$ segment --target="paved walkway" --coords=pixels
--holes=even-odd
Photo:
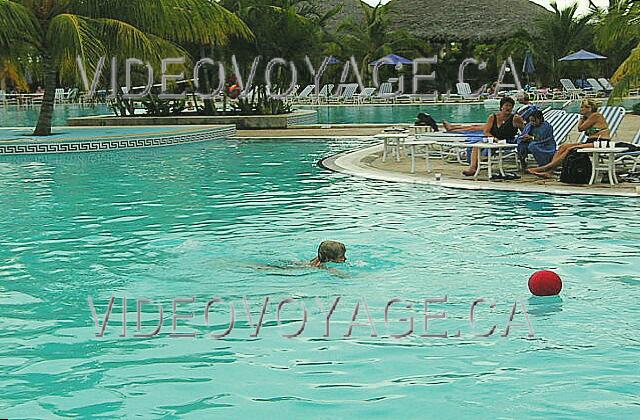
[[[237,137],[240,138],[313,138],[358,137],[369,136],[373,136],[380,133],[383,129],[393,124],[385,124],[337,125],[313,125],[274,130],[237,130]],[[640,116],[628,114],[625,117],[619,129],[618,133],[617,140],[630,142],[640,128]],[[396,126],[407,126],[411,124],[396,124]],[[577,134],[572,137],[577,138]]]

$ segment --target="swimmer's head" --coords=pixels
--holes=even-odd
[[[318,259],[320,263],[333,262],[338,263],[342,263],[346,261],[346,246],[342,243],[335,241],[328,240],[321,243],[318,249]]]

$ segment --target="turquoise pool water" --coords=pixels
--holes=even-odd
[[[6,107],[0,107],[0,127],[33,127],[37,123],[39,112],[39,107],[25,107],[10,106]],[[80,117],[98,115],[114,115],[108,106],[99,104],[94,106],[87,106],[83,107],[76,105],[56,105],[53,114],[53,126],[62,126],[67,125],[68,118]]]
[[[273,418],[385,417],[412,418],[455,416],[486,418],[541,417],[632,418],[640,406],[640,308],[640,225],[638,200],[462,191],[363,180],[325,171],[315,163],[327,155],[362,145],[354,141],[266,141],[228,141],[109,153],[1,158],[0,163],[0,324],[0,413],[7,418],[211,418],[215,416]],[[346,242],[348,263],[326,271],[291,265],[312,258],[319,242],[329,238]],[[155,338],[136,338],[136,298],[147,298],[164,307],[163,327]],[[531,298],[526,283],[533,270],[554,268],[565,280],[560,298]],[[429,321],[429,333],[461,332],[461,337],[423,338],[423,299],[446,296],[449,303],[431,304],[430,312],[446,311],[449,319]],[[208,326],[203,317],[206,302],[216,295],[235,304],[236,325],[224,340],[207,336],[227,329],[227,306],[215,305]],[[354,327],[352,338],[344,338],[357,301],[366,302],[379,337],[371,337],[371,327]],[[298,303],[284,306],[281,326],[275,321],[278,302],[289,296],[303,301],[308,310],[307,327],[298,339],[282,338],[299,328],[302,317]],[[110,296],[117,297],[105,335],[98,339],[87,297],[94,299],[101,326]],[[194,319],[177,319],[177,333],[197,333],[196,338],[172,338],[173,298],[193,298],[195,303],[179,303],[179,314],[195,313]],[[242,299],[249,301],[254,325],[266,296],[271,297],[258,338],[252,338]],[[513,303],[524,303],[535,335],[531,338],[520,308],[509,336],[502,338]],[[151,333],[159,321],[155,305],[142,305],[143,333]],[[468,325],[471,302],[482,296],[497,305],[479,304],[475,330]],[[395,297],[414,304],[412,310],[394,304],[385,327],[384,306]],[[326,312],[339,295],[328,338],[324,337]],[[127,338],[122,338],[121,296],[127,296]],[[390,338],[405,331],[411,314],[415,319],[415,334],[403,339]],[[491,337],[473,337],[495,323],[498,331]],[[358,321],[364,323],[367,317],[361,305]]]
[[[450,105],[405,105],[385,106],[381,105],[339,106],[322,106],[318,107],[300,106],[300,108],[317,110],[318,123],[323,124],[383,123],[409,123],[415,120],[416,115],[420,112],[430,113],[438,122],[445,120],[456,123],[483,122],[492,113],[497,111],[493,108],[486,108],[483,103],[467,104],[461,103]],[[38,107],[27,108],[9,107],[0,109],[0,127],[31,127],[36,124],[38,116]],[[98,115],[112,115],[112,111],[105,105],[96,105],[95,107],[55,106],[53,117],[54,126],[66,125],[68,118]],[[574,103],[565,108],[570,112],[578,112],[578,104]],[[564,101],[557,101],[546,105],[556,108],[562,107]],[[634,101],[628,101],[623,104],[629,109]]]
[[[381,123],[410,123],[415,121],[417,114],[421,112],[429,113],[439,123],[444,120],[456,123],[485,122],[491,113],[495,113],[497,109],[486,107],[482,104],[457,104],[455,105],[408,105],[386,106],[382,105],[370,106],[328,106],[314,107],[318,114],[318,122],[322,124]],[[567,111],[574,112],[578,111],[568,106]],[[561,103],[553,105],[559,108]]]
[[[304,107],[317,110],[318,114],[318,122],[322,124],[378,123],[409,123],[414,121],[419,112],[425,112],[430,114],[439,122],[446,120],[457,123],[482,122],[486,121],[489,115],[496,112],[498,108],[485,107],[483,103],[467,104],[462,103],[450,105],[404,105],[388,106],[384,105],[368,106],[334,106]],[[579,112],[579,104],[575,102],[564,108],[569,112]],[[554,108],[561,108],[565,101],[558,101],[545,104]],[[623,104],[628,110],[635,101],[628,101]]]

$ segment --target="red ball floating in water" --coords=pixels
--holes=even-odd
[[[528,284],[531,293],[538,296],[551,296],[558,295],[562,288],[562,280],[556,273],[548,270],[535,272],[530,278]]]

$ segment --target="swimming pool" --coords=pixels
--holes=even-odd
[[[396,124],[413,122],[418,112],[425,112],[430,114],[439,122],[446,120],[454,123],[485,122],[487,117],[497,110],[480,103],[459,103],[461,104],[393,105],[312,106],[299,106],[299,108],[317,110],[318,124]],[[28,108],[9,107],[0,109],[0,127],[30,127],[35,126],[38,116],[38,108],[34,107]],[[93,107],[63,106],[55,106],[53,117],[53,126],[59,126],[66,125],[69,118],[99,115],[113,115],[112,111],[105,105],[97,105]],[[554,108],[561,108],[565,101],[556,101],[545,104]],[[568,112],[578,112],[578,102],[565,107]],[[634,101],[630,100],[623,103],[629,110]]]
[[[9,418],[95,417],[100,418],[160,417],[207,418],[214,416],[302,417],[391,416],[413,418],[455,414],[480,417],[630,417],[638,411],[640,299],[639,203],[635,200],[461,191],[364,180],[324,171],[315,164],[322,157],[363,145],[358,141],[229,141],[163,148],[78,155],[3,157],[0,161],[0,213],[0,323],[0,413]],[[313,257],[318,243],[329,238],[346,242],[348,263],[332,271],[286,266]],[[136,301],[144,297],[164,306],[163,328],[155,338],[136,338]],[[526,286],[530,273],[541,268],[555,269],[565,280],[560,298],[531,298]],[[431,320],[430,333],[461,331],[461,337],[423,338],[423,299],[448,296],[448,303],[431,304],[429,312],[447,311],[448,320]],[[299,328],[302,317],[298,302],[284,306],[281,327],[275,320],[278,303],[288,296],[303,302],[309,311],[306,329],[297,339],[282,338]],[[101,326],[110,296],[116,298],[105,336],[98,339],[87,298],[93,298]],[[361,301],[358,322],[365,323],[365,300],[379,337],[371,337],[371,327],[354,327],[352,338],[344,338],[357,301]],[[179,314],[195,313],[193,319],[177,319],[177,333],[196,333],[196,338],[172,338],[173,298],[193,298],[195,303],[178,303]],[[249,301],[254,325],[267,295],[270,299],[259,337],[253,338],[242,299]],[[502,338],[513,303],[524,302],[534,334],[531,338],[520,308],[509,336]],[[152,332],[158,318],[155,305],[142,306],[143,334]],[[235,326],[227,337],[218,341],[207,335],[228,329],[227,302],[235,303]],[[490,302],[478,305],[476,329],[469,327],[470,303],[482,296]],[[213,307],[209,326],[204,319],[205,303],[217,295],[226,302]],[[325,314],[338,296],[342,297],[330,321],[330,336],[325,338]],[[415,318],[415,333],[401,340],[388,336],[406,331],[410,314]],[[122,339],[121,297],[127,296],[127,337]],[[384,306],[393,298],[404,299],[390,309],[388,327],[384,322]],[[499,328],[491,337],[474,337],[495,323]],[[410,301],[414,309],[402,309]]]
[[[462,123],[485,122],[491,113],[497,112],[497,108],[487,107],[481,103],[462,103],[458,104],[416,105],[383,105],[333,106],[305,107],[317,110],[319,124],[386,123],[392,124],[413,122],[419,112],[430,113],[439,124],[443,119],[456,123]],[[544,104],[543,107],[549,106],[556,109],[561,109],[565,101],[555,101]],[[579,103],[575,102],[564,108],[569,112],[579,112]],[[626,101],[623,105],[629,110],[633,101]]]
[[[55,105],[53,113],[53,126],[63,126],[67,125],[67,120],[70,118],[101,115],[114,115],[108,105],[100,104],[93,106],[63,105]],[[37,123],[40,107],[25,107],[9,106],[7,107],[0,107],[0,127],[34,127]]]

